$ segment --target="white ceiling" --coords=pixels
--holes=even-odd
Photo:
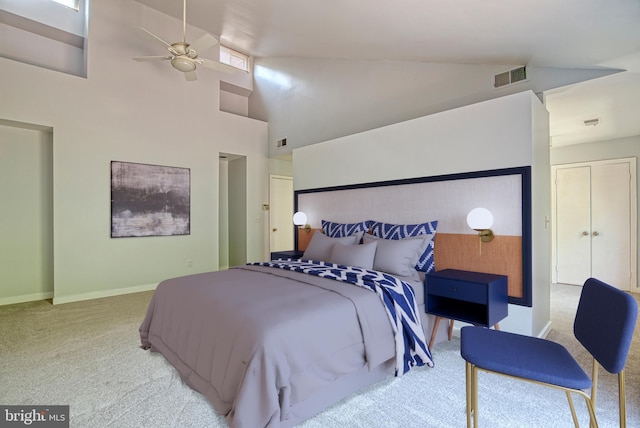
[[[414,61],[438,63],[489,64],[522,64],[557,67],[613,67],[628,71],[552,91],[546,94],[547,107],[550,111],[552,139],[554,146],[640,135],[640,123],[636,113],[640,99],[640,0],[438,0],[259,0],[187,0],[187,22],[221,38],[221,43],[255,57],[274,57]],[[136,0],[141,3],[182,20],[182,0]],[[583,121],[594,118],[601,120],[598,126],[585,127]]]

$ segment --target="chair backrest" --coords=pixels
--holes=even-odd
[[[618,289],[594,278],[590,278],[584,283],[574,323],[574,335],[606,371],[616,375],[624,368],[631,343],[638,313],[638,304],[631,294]]]

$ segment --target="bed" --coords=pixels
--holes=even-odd
[[[333,237],[317,231],[302,259],[253,263],[223,271],[203,273],[165,280],[157,286],[140,329],[142,347],[163,354],[190,387],[206,396],[218,413],[225,416],[230,427],[291,427],[318,413],[356,391],[391,376],[401,376],[418,366],[434,366],[427,346],[419,307],[423,303],[421,278],[415,270],[409,275],[395,275],[383,270],[373,269],[377,254],[382,255],[398,242],[360,232]],[[376,267],[392,262],[416,264],[416,250],[425,250],[426,239],[403,239],[403,246],[413,248],[413,252],[402,259],[379,258]]]

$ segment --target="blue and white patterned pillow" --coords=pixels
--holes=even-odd
[[[369,230],[369,226],[372,221],[370,220],[354,223],[340,223],[324,220],[321,221],[322,227],[322,232],[329,237],[342,237],[356,235],[361,239],[363,234]]]
[[[386,239],[400,239],[422,235],[435,235],[438,221],[434,221],[417,224],[393,224],[373,221],[370,225],[370,233],[376,236]],[[428,273],[435,270],[434,251],[434,240],[432,239],[427,246],[423,253],[419,255],[416,266],[416,270]]]

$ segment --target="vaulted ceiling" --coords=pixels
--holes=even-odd
[[[640,121],[636,120],[640,96],[640,2],[636,0],[508,0],[460,0],[452,1],[420,0],[372,1],[356,0],[187,0],[187,22],[221,38],[223,44],[258,58],[342,59],[467,64],[518,64],[544,67],[575,68],[608,67],[624,71],[544,93],[550,113],[553,145],[604,140],[640,134]],[[182,0],[136,0],[141,3],[182,20]],[[598,126],[585,126],[583,121],[596,118],[600,121]]]

